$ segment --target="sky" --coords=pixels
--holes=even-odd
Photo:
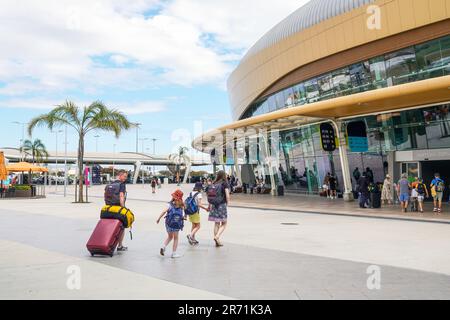
[[[156,154],[170,154],[180,145],[189,146],[200,127],[204,131],[232,122],[226,85],[227,78],[250,47],[277,23],[308,1],[304,0],[190,0],[80,0],[76,1],[62,0],[0,0],[0,147],[17,147],[22,137],[22,126],[13,122],[26,123],[36,116],[48,112],[55,106],[69,99],[81,107],[98,100],[104,102],[108,107],[122,111],[133,122],[142,123],[139,136],[150,140],[139,141],[139,152],[153,153],[153,138],[158,139],[155,144]],[[117,141],[111,133],[94,132],[86,138],[86,152],[113,152],[114,144],[117,152],[136,151],[136,130],[125,132]],[[33,133],[33,139],[40,138],[51,151],[64,149],[64,134],[40,128]],[[75,151],[77,144],[75,133],[69,129],[67,149]]]

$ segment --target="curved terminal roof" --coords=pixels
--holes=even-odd
[[[374,2],[374,0],[312,0],[297,10],[273,28],[267,33],[249,50],[244,59],[254,55],[263,50],[274,45],[282,40],[287,38],[294,34],[299,32],[328,19],[335,17],[360,7]]]

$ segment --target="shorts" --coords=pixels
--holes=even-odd
[[[423,201],[424,203],[425,196],[423,195],[419,195],[417,198],[418,202],[422,203]]]
[[[443,192],[437,192],[435,196],[432,198],[436,201],[442,202],[443,198]]]
[[[401,202],[408,202],[410,198],[409,194],[401,194],[399,199],[400,199]]]
[[[200,217],[200,213],[195,213],[195,214],[188,216],[189,221],[194,224],[199,224],[201,221]]]

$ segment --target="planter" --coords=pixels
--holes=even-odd
[[[22,198],[31,197],[32,195],[32,191],[30,190],[15,190],[15,193],[14,197],[18,198]]]

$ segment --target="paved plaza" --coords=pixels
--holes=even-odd
[[[213,224],[208,222],[206,213],[202,214],[202,229],[198,235],[199,247],[189,247],[186,238],[189,223],[182,234],[180,249],[183,257],[177,260],[159,256],[159,248],[166,235],[164,227],[155,222],[176,186],[165,186],[152,196],[149,186],[129,185],[127,206],[135,212],[136,218],[132,241],[127,237],[128,252],[119,254],[114,257],[91,257],[84,246],[99,218],[99,211],[103,203],[102,193],[103,187],[90,188],[90,204],[72,204],[73,194],[65,198],[51,186],[47,199],[31,200],[0,200],[0,213],[3,217],[0,229],[0,299],[249,299],[293,299],[450,299],[450,221],[446,215],[439,218],[395,215],[388,210],[360,212],[355,209],[356,204],[326,204],[326,200],[289,196],[282,198],[236,195],[229,211],[229,226],[223,238],[226,247],[216,248],[212,239]],[[67,285],[74,267],[79,271],[81,288],[73,288]],[[368,286],[373,270],[379,270],[380,289]],[[186,193],[192,186],[182,186]]]

